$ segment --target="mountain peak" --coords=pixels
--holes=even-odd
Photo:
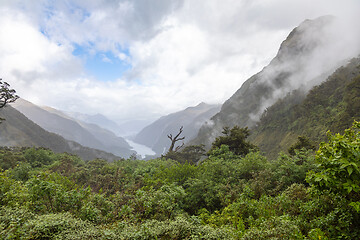
[[[196,107],[200,107],[208,105],[209,104],[204,103],[206,102],[202,102],[197,105],[196,106]]]
[[[322,37],[326,35],[326,31],[329,26],[333,23],[336,18],[330,15],[325,15],[312,20],[307,19],[304,21],[297,27],[292,30],[288,36],[281,44],[278,52],[276,56],[272,62],[286,61],[290,58],[293,58],[297,56],[302,56],[302,55],[311,53],[318,46],[323,43]]]
[[[242,86],[223,105],[220,112],[211,118],[211,124],[205,125],[200,129],[199,134],[192,144],[204,143],[209,146],[216,137],[220,135],[224,126],[231,127],[235,125],[252,128],[256,125],[264,111],[278,100],[284,98],[286,95],[294,90],[300,89],[306,91],[326,80],[327,77],[340,66],[346,63],[348,59],[357,56],[358,52],[358,44],[354,44],[352,39],[338,37],[342,30],[338,19],[332,16],[324,16],[311,20],[305,20],[297,27],[292,30],[288,36],[282,43],[277,54],[268,66],[264,67],[262,71],[254,75],[244,82]]]

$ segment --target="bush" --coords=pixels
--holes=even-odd
[[[351,129],[346,129],[344,135],[337,134],[333,135],[328,132],[329,143],[321,143],[320,147],[316,154],[316,161],[318,164],[318,168],[308,173],[307,180],[312,186],[320,191],[328,191],[345,196],[349,201],[351,206],[360,214],[360,135],[360,122],[355,121]]]
[[[1,239],[21,239],[21,235],[22,237],[26,232],[24,229],[24,225],[26,222],[34,217],[34,214],[32,213],[28,210],[24,208],[19,207],[15,208],[7,207],[3,206],[0,210],[0,233]]]
[[[281,239],[290,239],[294,240],[299,239],[304,239],[304,238],[299,229],[290,219],[289,217],[285,216],[279,217],[272,217],[263,221],[259,226],[251,228],[246,232],[242,238],[244,240],[250,240],[254,239],[258,240]]]
[[[125,240],[151,240],[156,239],[160,240],[177,239],[182,239],[187,240],[194,239],[219,240],[228,239],[226,240],[236,239],[235,233],[228,229],[224,228],[214,228],[207,226],[201,225],[197,220],[186,219],[182,217],[179,217],[174,220],[161,221],[155,220],[150,220],[146,221],[140,225],[127,224],[121,223],[118,224],[117,235],[120,239]]]
[[[109,230],[105,232],[97,228],[88,222],[74,218],[70,213],[60,213],[56,214],[50,214],[37,216],[26,223],[24,227],[24,238],[27,239],[69,239],[67,240],[76,239],[116,239],[115,235]]]

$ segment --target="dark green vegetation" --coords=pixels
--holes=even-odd
[[[329,142],[321,144],[319,151],[314,155],[312,151],[296,150],[294,156],[280,154],[275,160],[270,161],[258,152],[250,152],[242,157],[231,151],[226,144],[212,149],[207,158],[197,165],[179,162],[164,158],[147,161],[133,160],[119,160],[111,163],[100,159],[85,162],[75,155],[57,154],[47,149],[23,148],[0,148],[0,167],[3,169],[0,174],[0,235],[2,239],[358,239],[360,235],[360,170],[360,122],[355,122],[353,128],[346,131],[344,135],[329,135]]]
[[[212,145],[211,151],[221,147],[221,145],[227,145],[229,148],[229,150],[240,156],[244,156],[250,152],[252,150],[257,150],[257,147],[246,140],[246,139],[250,134],[250,132],[248,128],[240,128],[239,126],[235,126],[231,129],[228,127],[224,127],[222,133],[226,136],[220,136],[216,138]]]

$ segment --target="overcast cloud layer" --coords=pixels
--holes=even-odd
[[[337,1],[333,0],[215,0],[197,1],[143,0],[127,1],[97,0],[50,1],[42,0],[19,1],[13,0],[0,0],[0,77],[11,84],[21,97],[40,105],[46,105],[63,110],[94,114],[100,113],[117,120],[146,119],[152,120],[158,117],[202,102],[213,103],[221,103],[230,97],[247,78],[261,70],[276,54],[281,43],[292,29],[306,19],[311,19],[323,15],[331,14],[348,21],[350,26],[360,22],[360,0]],[[129,66],[125,72],[112,81],[105,81],[88,73],[86,66],[86,57],[102,53],[104,63],[112,61],[105,55],[109,53]],[[73,54],[78,48],[87,53],[82,56]]]

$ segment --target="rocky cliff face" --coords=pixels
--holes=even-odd
[[[220,135],[223,127],[238,125],[242,127],[246,126],[251,128],[256,125],[264,111],[278,100],[284,97],[290,92],[297,89],[302,89],[306,92],[314,86],[325,80],[335,69],[343,64],[348,58],[356,56],[360,46],[350,46],[356,51],[344,51],[347,45],[351,44],[344,39],[343,43],[338,41],[338,36],[337,31],[339,27],[337,20],[331,16],[325,16],[312,20],[306,20],[293,30],[282,44],[276,56],[264,69],[247,80],[235,94],[223,104],[220,112],[211,118],[211,122],[203,125],[200,130],[198,136],[190,143],[195,144],[203,143],[208,146],[213,142],[216,137]]]

